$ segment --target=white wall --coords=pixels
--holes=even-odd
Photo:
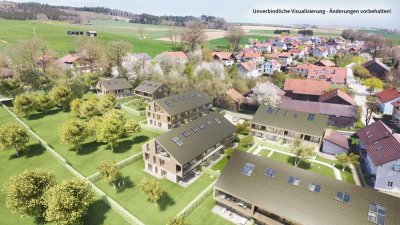
[[[396,171],[393,170],[393,165],[396,164],[400,164],[400,159],[398,159],[398,160],[387,163],[381,166],[378,166],[377,169],[375,185],[375,189],[380,189],[395,192],[400,193],[400,172]],[[393,187],[387,187],[388,181],[392,181],[393,183]]]
[[[348,153],[348,150],[329,141],[325,140],[323,141],[323,145],[322,152],[323,152],[334,155],[337,154]]]

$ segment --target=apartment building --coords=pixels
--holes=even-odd
[[[319,148],[325,131],[328,120],[328,116],[320,114],[308,113],[272,107],[261,104],[256,113],[251,121],[251,134],[256,137],[263,138],[274,141],[281,142],[284,144],[289,144],[296,139],[302,139],[305,143],[313,145]]]
[[[145,170],[152,175],[161,178],[165,178],[177,183],[181,181],[185,181],[194,176],[195,169],[201,164],[209,158],[223,150],[225,146],[229,146],[235,138],[236,127],[232,124],[220,114],[215,112],[212,112],[207,115],[163,134],[151,140],[142,146],[143,158],[145,162]]]
[[[135,95],[143,98],[148,100],[152,100],[169,96],[170,92],[170,88],[160,82],[145,80],[138,86],[134,89],[134,93]]]
[[[153,126],[159,128],[163,130],[170,130],[174,128],[178,127],[182,124],[188,122],[197,118],[203,113],[207,113],[212,106],[212,102],[210,98],[202,92],[196,91],[190,91],[192,92],[187,92],[176,95],[164,97],[165,98],[155,99],[150,103],[146,109],[146,112],[148,125]]]
[[[249,219],[254,219],[257,224],[289,225],[365,225],[369,224],[386,225],[400,225],[400,217],[398,213],[400,209],[400,198],[379,192],[375,190],[354,185],[299,168],[248,153],[235,150],[215,184],[213,196],[217,204]]]

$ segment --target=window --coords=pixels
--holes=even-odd
[[[267,113],[273,113],[274,109],[271,107],[269,107],[267,111]]]
[[[186,131],[185,131],[181,134],[185,137],[188,137],[189,135],[190,134]]]
[[[218,120],[220,119],[218,118],[213,119],[219,124],[222,124],[222,121]]]
[[[265,170],[265,171],[264,175],[270,177],[275,178],[276,174],[276,171],[272,169],[268,168]]]
[[[191,130],[195,133],[199,131],[200,130],[196,127],[192,127]]]
[[[374,202],[370,202],[368,216],[368,221],[374,223],[374,224],[383,225],[385,224],[386,208],[384,205],[378,204]]]
[[[315,117],[315,114],[309,114],[307,120],[310,121],[314,121]]]
[[[399,172],[400,172],[400,164],[394,164],[393,166],[393,170]]]
[[[212,121],[208,120],[210,121],[207,121],[207,124],[212,125]]]
[[[387,183],[387,187],[393,187],[393,181],[388,181]]]
[[[253,171],[255,167],[255,165],[250,163],[246,163],[244,167],[243,166],[241,174],[243,175],[250,176]]]
[[[288,180],[288,183],[295,186],[299,186],[300,184],[300,179],[296,178],[298,177],[290,176]]]
[[[321,189],[321,185],[320,185],[313,183],[309,183],[308,188],[308,190],[313,192],[316,193],[320,193]]]
[[[344,203],[345,203],[349,204],[351,197],[350,195],[342,192],[338,191],[336,195],[335,199]]]

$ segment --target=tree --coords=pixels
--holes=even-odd
[[[23,94],[25,95],[20,95],[15,97],[13,102],[14,108],[17,114],[23,115],[24,117],[29,118],[29,115],[33,112],[35,111],[37,105],[36,104],[35,97],[34,99],[33,95]]]
[[[371,74],[370,73],[366,68],[361,65],[354,65],[352,68],[352,70],[355,76],[356,76],[360,77],[364,79],[371,78]]]
[[[85,140],[88,136],[88,132],[87,125],[83,122],[82,121],[73,119],[65,122],[61,125],[60,131],[60,135],[62,143],[72,145],[73,148],[77,151],[79,151],[81,145]]]
[[[83,100],[78,98],[76,98],[72,100],[70,104],[70,108],[71,112],[75,114],[76,116],[80,116],[80,108],[83,102]]]
[[[304,142],[300,139],[295,139],[291,145],[291,153],[295,155],[296,158],[294,164],[297,167],[300,163],[302,161],[311,159],[314,155],[315,157],[315,149],[313,146],[302,143]]]
[[[281,98],[277,89],[273,84],[269,82],[264,82],[266,83],[257,83],[253,90],[252,98],[256,99],[258,103],[275,107],[279,105],[281,100]]]
[[[248,147],[254,143],[254,138],[253,136],[249,134],[249,135],[246,136],[242,138],[241,143],[246,146]]]
[[[177,45],[177,41],[179,36],[179,31],[177,27],[175,26],[170,26],[168,29],[168,36],[171,41],[171,43],[174,47],[175,46]]]
[[[52,100],[48,95],[40,93],[41,94],[35,94],[34,96],[37,106],[37,110],[42,112],[46,114],[50,110],[54,107],[54,104]]]
[[[374,102],[369,101],[367,102],[366,103],[366,114],[365,123],[367,126],[370,122],[372,117],[372,113],[378,109],[377,104]]]
[[[230,44],[230,48],[231,50],[235,50],[239,49],[240,43],[245,33],[245,32],[242,27],[238,26],[233,26],[229,27],[226,37],[228,40]]]
[[[99,80],[99,75],[95,73],[85,73],[83,76],[84,81],[88,88],[89,87],[90,89],[95,87]]]
[[[98,101],[96,98],[92,98],[82,102],[82,103],[80,107],[79,112],[80,116],[85,118],[89,119],[99,114],[98,105]]]
[[[110,61],[118,68],[118,72],[120,72],[122,68],[122,63],[125,56],[131,51],[132,47],[130,43],[122,41],[112,41],[108,46],[108,53]]]
[[[246,120],[246,121],[241,122],[243,123],[239,123],[236,125],[237,129],[237,133],[245,135],[248,135],[250,132],[250,122]]]
[[[384,84],[383,83],[381,80],[375,77],[371,78],[369,78],[365,80],[364,80],[363,84],[369,88],[370,90],[370,94],[372,94],[372,93],[376,88],[381,89],[382,89]]]
[[[70,180],[61,182],[63,183],[50,188],[45,194],[44,197],[44,202],[46,206],[46,210],[44,214],[46,221],[53,222],[56,224],[61,225],[82,224],[82,218],[87,214],[88,208],[93,201],[94,195],[91,185],[88,183],[75,178]]]
[[[154,178],[143,178],[140,182],[139,186],[141,190],[149,199],[152,203],[153,202],[157,207],[158,201],[162,196],[166,194],[166,190],[163,188],[158,180]]]
[[[54,83],[52,79],[48,76],[39,76],[37,82],[36,81],[37,85],[37,88],[44,91],[46,93],[48,93],[51,88],[53,87]]]
[[[95,71],[95,69],[99,69],[102,68],[104,72],[105,71],[106,71],[105,65],[108,65],[106,52],[102,43],[97,38],[81,37],[77,44],[78,54],[79,56],[87,61],[90,67],[91,72]]]
[[[167,225],[189,225],[189,223],[184,216],[175,216],[173,217],[172,217],[168,220]]]
[[[133,136],[141,132],[142,129],[141,128],[140,123],[135,120],[131,119],[132,120],[127,120],[125,124],[124,125],[125,132],[126,136]]]
[[[14,97],[23,92],[23,87],[21,83],[18,79],[14,78],[10,79],[0,79],[0,95],[2,95],[8,97]]]
[[[106,143],[110,146],[111,150],[114,151],[114,147],[117,143],[118,140],[125,134],[126,134],[124,125],[126,121],[126,120],[123,115],[119,110],[111,110],[105,114],[96,128],[95,134],[97,141],[101,142]]]
[[[117,103],[116,97],[114,95],[110,94],[107,94],[103,96],[99,99],[98,105],[98,109],[101,114],[103,114],[113,109]]]
[[[71,101],[73,100],[73,96],[72,91],[70,88],[65,86],[59,85],[60,86],[56,86],[50,91],[50,95],[55,104],[63,109],[63,111],[66,111],[67,110],[69,106]]]
[[[227,149],[226,147],[224,151],[228,159],[230,158],[233,153],[233,148],[229,147],[227,147]]]
[[[345,153],[341,153],[343,154],[336,154],[336,158],[339,164],[342,165],[342,171],[344,171],[346,167],[352,164],[358,164],[359,162],[359,156],[353,153],[351,153],[348,155]]]
[[[16,151],[17,158],[19,155],[19,151],[22,151],[26,149],[28,143],[30,138],[25,128],[21,125],[17,123],[6,123],[0,127],[0,149],[4,151],[7,151],[13,149]]]
[[[38,74],[40,67],[45,74],[48,63],[47,59],[52,58],[46,42],[42,39],[34,37],[26,40],[20,41],[16,44],[12,50],[12,55],[14,64],[20,67],[24,68],[24,70],[28,70],[32,71],[36,76]],[[42,63],[37,63],[41,59]]]
[[[116,188],[115,183],[122,175],[119,166],[114,162],[113,162],[105,160],[105,161],[100,162],[98,169],[102,177],[104,177],[108,183],[112,184],[114,189]]]
[[[193,51],[200,47],[204,44],[206,40],[206,36],[204,32],[204,28],[205,28],[202,22],[200,21],[194,20],[186,23],[185,26],[182,31],[181,36],[181,43],[184,48],[185,49],[189,51]]]
[[[8,183],[5,184],[4,188],[5,196],[6,194],[5,200],[6,206],[12,210],[12,212],[21,214],[23,216],[32,216],[37,219],[42,218],[45,210],[45,207],[43,199],[44,195],[51,187],[55,186],[56,182],[56,178],[54,173],[43,169],[35,169],[31,170],[26,170],[20,174],[10,177]]]
[[[145,38],[146,30],[143,26],[139,26],[137,29],[137,32],[140,38],[141,39]]]

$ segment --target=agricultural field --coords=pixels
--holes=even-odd
[[[145,39],[141,39],[137,36],[135,28],[131,28],[131,33],[127,27],[118,27],[111,29],[112,25],[109,24],[116,21],[104,22],[98,22],[94,21],[94,25],[72,25],[67,23],[59,22],[19,21],[21,20],[8,20],[0,19],[0,49],[5,48],[11,44],[21,40],[28,39],[36,35],[37,36],[47,41],[50,49],[54,50],[57,57],[61,57],[69,52],[74,51],[77,37],[67,35],[67,30],[80,30],[84,31],[93,30],[98,30],[98,37],[103,43],[107,43],[111,41],[125,41],[130,43],[133,47],[133,51],[139,53],[147,53],[151,56],[155,56],[165,51],[177,50],[178,48],[172,45],[168,42],[154,40],[150,38]],[[128,22],[124,24],[130,25]],[[149,30],[149,34],[153,31]],[[160,32],[158,30],[153,32]]]
[[[229,49],[230,44],[229,43],[228,39],[224,37],[225,38],[221,38],[210,40],[209,41],[208,40],[210,49]],[[243,45],[247,44],[249,38],[251,38],[261,40],[265,40],[270,38],[264,35],[253,35],[249,34],[251,35],[246,35],[241,39],[241,43],[239,44]]]
[[[393,39],[396,44],[399,45],[400,45],[400,33],[393,34],[391,33],[387,33],[382,31],[374,30],[358,30],[360,31],[368,33],[372,33],[384,36],[384,37]]]

